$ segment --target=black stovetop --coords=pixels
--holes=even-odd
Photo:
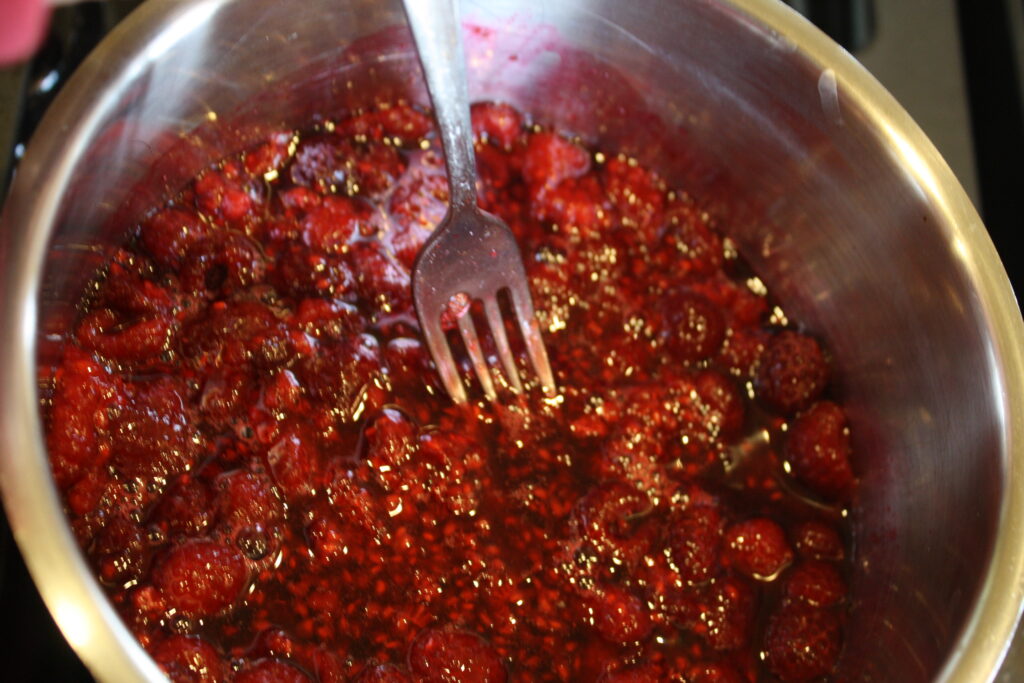
[[[1024,4],[1019,0],[900,0],[788,0],[789,4],[811,18],[864,62],[914,116],[943,153],[977,205],[1018,292],[1024,290],[1024,259],[1013,247],[1020,220],[1018,197],[1024,188],[1024,118],[1021,95],[1024,78]],[[55,12],[47,41],[31,63],[0,69],[0,198],[39,118],[69,74],[107,31],[140,2],[136,0],[108,0],[61,8]],[[0,613],[16,627],[7,629],[0,655],[2,678],[8,681],[88,681],[93,680],[66,643],[45,608],[27,572],[0,509]],[[915,61],[929,74],[924,80],[912,69]],[[999,680],[1013,680],[1007,672]]]

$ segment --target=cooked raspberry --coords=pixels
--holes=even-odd
[[[648,609],[638,597],[625,589],[614,585],[609,585],[598,589],[587,602],[597,632],[610,643],[625,644],[647,640],[652,631],[653,626]]]
[[[722,557],[725,564],[748,576],[762,580],[771,580],[793,560],[793,554],[783,530],[776,522],[762,517],[747,520],[730,525],[724,533]]]
[[[246,652],[246,656],[251,659],[257,659],[278,657],[284,659],[292,659],[301,657],[304,649],[303,644],[285,630],[278,628],[269,628],[261,631]]]
[[[346,559],[349,552],[349,544],[352,540],[341,520],[334,515],[320,513],[307,526],[305,533],[312,557],[320,564],[327,566]]]
[[[355,683],[412,683],[412,678],[405,670],[393,664],[380,664],[382,665],[369,666],[362,670],[359,675],[355,678]]]
[[[733,375],[744,381],[754,376],[759,365],[761,356],[770,337],[768,333],[760,329],[734,328],[725,339],[719,354],[719,362]]]
[[[203,422],[219,431],[226,431],[234,429],[238,414],[244,407],[251,406],[257,395],[255,383],[247,373],[232,369],[211,372],[202,386],[198,406]]]
[[[177,268],[191,247],[206,236],[208,227],[194,211],[178,208],[169,208],[157,212],[143,223],[140,234],[141,243],[149,254],[161,266],[171,269]]]
[[[425,385],[431,378],[432,361],[427,351],[419,339],[408,337],[399,337],[389,341],[384,351],[385,366],[388,368],[389,376],[397,391],[416,391]]]
[[[522,118],[518,111],[510,105],[502,103],[487,102],[485,103],[474,103],[471,107],[472,128],[475,136],[480,139],[505,149],[510,148],[518,139],[522,131],[523,123]]]
[[[282,294],[298,297],[317,296],[342,297],[352,291],[355,283],[355,277],[351,265],[345,257],[337,254],[322,253],[303,244],[292,243],[286,246],[278,254],[268,278]]]
[[[406,161],[394,147],[375,143],[357,147],[351,163],[355,185],[352,189],[374,198],[378,198],[386,194],[402,176],[406,169]]]
[[[637,561],[647,547],[647,540],[644,536],[635,534],[637,522],[652,512],[652,504],[647,495],[626,484],[616,482],[604,484],[594,489],[580,500],[576,512],[576,519],[582,534],[593,546],[598,553],[612,556],[630,563]]]
[[[232,302],[218,302],[208,308],[204,314],[185,327],[182,333],[181,348],[186,358],[196,367],[217,366],[241,366],[251,358],[253,340],[281,334],[281,322],[270,308],[262,304],[249,301]]]
[[[71,512],[79,516],[85,516],[94,512],[103,505],[103,500],[117,484],[113,475],[106,469],[90,469],[66,491],[68,506]]]
[[[683,580],[690,583],[700,583],[708,580],[716,574],[719,568],[718,562],[724,524],[716,508],[702,505],[688,507],[677,520],[673,520],[670,527],[668,539],[668,548],[673,562]]]
[[[846,501],[851,494],[854,484],[854,478],[850,462],[850,444],[845,412],[837,405],[828,401],[820,401],[795,419],[791,427],[785,449],[785,455],[795,477],[802,483],[823,497],[833,500]]]
[[[214,484],[217,491],[216,503],[219,523],[236,533],[246,529],[258,529],[266,531],[273,528],[284,515],[282,503],[273,490],[270,480],[266,475],[242,470],[236,470],[219,475]]]
[[[770,618],[765,636],[766,663],[771,672],[787,683],[809,681],[831,673],[838,658],[841,642],[840,625],[837,617],[832,612],[797,604],[792,604],[783,607]]]
[[[262,401],[268,410],[278,413],[285,413],[301,403],[303,393],[302,387],[292,371],[283,369],[275,372],[263,386]]]
[[[712,663],[702,662],[689,667],[685,680],[689,683],[747,683],[747,679],[740,674],[733,666],[722,662]]]
[[[149,519],[149,524],[159,526],[168,539],[173,540],[178,536],[197,536],[208,528],[213,518],[212,506],[213,495],[205,482],[190,475],[186,474],[168,488],[155,507]]]
[[[480,206],[489,212],[505,214],[501,216],[510,224],[515,221],[507,217],[509,213],[519,214],[521,210],[510,211],[506,190],[510,184],[514,182],[513,156],[493,146],[484,144],[477,144],[475,153],[479,180],[478,187],[478,199]]]
[[[367,443],[366,457],[370,460],[374,468],[378,469],[382,466],[388,466],[393,470],[401,467],[412,456],[415,445],[416,426],[404,414],[394,409],[387,408],[367,426],[364,433]]]
[[[280,190],[275,196],[276,201],[280,206],[276,207],[289,218],[301,217],[313,208],[320,205],[323,200],[323,196],[308,188],[300,185]],[[280,225],[280,229],[287,231],[291,234],[293,239],[299,234],[297,227],[293,222],[289,221]]]
[[[281,659],[266,658],[247,664],[234,675],[233,683],[311,683],[312,679],[293,664]]]
[[[409,664],[414,674],[421,676],[425,683],[504,683],[507,679],[507,672],[501,658],[491,645],[475,634],[453,629],[429,629],[422,632],[412,644],[409,654]]]
[[[159,642],[152,649],[152,655],[157,664],[161,667],[173,683],[218,683],[225,680],[225,668],[220,656],[214,647],[198,637],[193,636],[173,635]]]
[[[315,494],[321,475],[320,459],[315,437],[307,428],[293,423],[282,430],[281,436],[267,452],[267,464],[275,481],[289,503],[295,504]]]
[[[126,362],[141,361],[152,358],[166,350],[172,331],[171,320],[163,316],[149,317],[138,319],[129,318],[125,319],[110,309],[97,309],[87,314],[81,322],[76,332],[76,337],[82,347],[112,361]]]
[[[590,169],[590,156],[583,148],[552,132],[541,132],[530,135],[525,152],[522,173],[527,184],[535,188],[553,188],[566,179],[582,176]]]
[[[841,538],[834,528],[820,521],[807,521],[797,525],[792,532],[796,547],[801,556],[814,559],[835,561],[842,560],[845,555]]]
[[[668,611],[678,626],[704,639],[711,648],[717,651],[733,651],[744,647],[748,644],[756,610],[755,594],[751,587],[736,577],[728,576],[716,580],[704,586],[697,587],[688,592],[669,595]]]
[[[196,180],[193,185],[198,209],[216,221],[222,219],[230,223],[236,223],[246,218],[254,208],[254,203],[241,184],[222,170],[214,169],[207,169]]]
[[[692,204],[680,201],[670,204],[666,209],[665,213],[666,233],[663,239],[673,254],[683,261],[679,265],[689,271],[701,275],[709,275],[721,268],[724,262],[724,255],[721,237],[708,225],[707,214]]]
[[[649,664],[626,667],[612,671],[607,671],[598,679],[598,683],[658,683],[665,680],[664,674],[660,668],[654,665]]]
[[[667,348],[674,357],[684,362],[694,362],[703,360],[717,354],[725,337],[725,324],[719,309],[704,296],[691,292],[677,292],[666,295],[661,303],[664,312],[665,326],[663,332]]]
[[[584,238],[591,239],[598,238],[612,226],[613,213],[612,208],[605,198],[598,182],[593,176],[585,176],[581,178],[569,178],[551,188],[535,201],[531,207],[531,215],[539,221],[556,225],[562,230],[571,232],[578,231]]]
[[[289,176],[292,182],[299,186],[308,187],[325,194],[346,188],[346,183],[349,179],[348,163],[355,148],[350,142],[337,135],[310,135],[301,140],[289,169]]]
[[[264,259],[258,246],[242,234],[225,231],[217,231],[197,242],[189,250],[182,265],[181,276],[182,285],[188,289],[213,295],[229,294],[262,281],[266,270]]]
[[[333,196],[327,196],[321,205],[311,209],[301,221],[300,228],[303,241],[306,245],[325,253],[340,253],[346,249],[353,236],[361,236],[364,230],[369,230],[374,234],[378,228],[377,217],[369,206],[360,200]]]
[[[362,298],[366,301],[384,308],[386,312],[395,313],[407,310],[411,304],[411,288],[409,271],[388,255],[378,246],[368,243],[359,243],[352,246],[352,261],[361,265],[356,281],[356,288]]]
[[[757,386],[760,398],[769,406],[785,414],[792,414],[807,407],[823,393],[828,380],[828,365],[822,348],[813,337],[789,330],[783,330],[769,340],[761,357],[757,377]]]
[[[216,615],[231,607],[239,598],[249,582],[249,572],[243,556],[233,548],[210,540],[195,540],[176,546],[165,555],[156,559],[152,573],[152,584],[159,590],[165,607],[186,616],[198,618]]]
[[[319,401],[332,403],[342,410],[354,410],[359,396],[381,371],[381,356],[379,342],[371,335],[363,334],[342,343],[322,344],[315,355],[302,358],[295,368],[296,375],[311,397]]]
[[[391,250],[402,264],[411,269],[422,246],[447,213],[449,196],[447,179],[442,175],[415,173],[399,183],[391,197],[388,206],[392,226],[384,237],[384,242]]]
[[[621,218],[623,227],[630,231],[634,231],[645,243],[652,244],[661,236],[665,198],[660,179],[654,174],[638,164],[630,162],[623,158],[616,157],[608,161],[602,168],[602,179],[606,190]]]
[[[366,321],[355,306],[336,300],[314,299],[304,299],[298,305],[295,311],[293,320],[295,325],[304,332],[318,339],[329,339],[339,341],[352,337],[366,326]]]
[[[167,478],[189,469],[194,463],[198,454],[198,438],[185,407],[185,389],[180,382],[167,376],[156,380],[134,383],[127,388],[131,398],[111,422],[110,446],[112,463],[121,474],[129,478],[138,477],[147,479],[153,477]]]
[[[695,381],[697,391],[702,403],[706,406],[708,419],[723,437],[730,437],[739,433],[745,423],[745,406],[744,399],[734,381],[716,370],[704,370],[697,374]]]
[[[401,103],[385,107],[349,118],[339,123],[336,130],[347,135],[364,136],[371,140],[380,140],[386,137],[397,138],[402,145],[413,145],[432,131],[432,122],[430,117],[407,104]]]
[[[93,560],[98,569],[100,577],[105,583],[120,584],[140,577],[144,569],[142,565],[146,541],[142,528],[134,521],[124,516],[117,516],[110,520],[106,527],[97,535],[90,553]]]
[[[173,316],[177,301],[169,288],[156,283],[151,279],[155,273],[149,260],[137,255],[119,252],[110,266],[97,294],[96,303],[127,315],[141,317],[160,315],[169,318]]]
[[[837,569],[831,564],[818,561],[808,561],[797,565],[786,574],[783,591],[786,598],[804,602],[814,607],[829,607],[844,601],[846,593],[846,586]]]
[[[243,156],[243,164],[246,172],[253,176],[263,176],[271,172],[281,169],[290,156],[289,149],[293,142],[295,136],[292,131],[282,131],[269,136],[264,143],[246,152]]]

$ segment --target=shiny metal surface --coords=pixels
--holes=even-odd
[[[893,99],[854,61],[786,7],[766,0],[678,0],[670,2],[475,0],[464,2],[472,98],[501,98],[609,148],[620,148],[661,169],[670,182],[710,201],[725,228],[793,316],[824,336],[835,355],[839,391],[849,406],[862,491],[851,512],[856,534],[856,570],[842,671],[844,680],[981,682],[992,678],[1018,617],[1024,573],[1024,391],[1023,322],[1004,272],[974,208],[935,149]],[[151,0],[110,36],[63,92],[30,146],[3,214],[3,287],[0,350],[0,483],[11,525],[45,600],[86,664],[103,680],[159,679],[159,674],[108,606],[67,530],[46,464],[37,409],[36,357],[46,365],[82,280],[129,221],[193,174],[202,164],[244,144],[268,128],[400,94],[424,100],[397,2],[307,0],[300,6],[275,0]]]
[[[422,334],[448,394],[457,403],[466,403],[467,393],[441,323],[442,314],[455,297],[466,296],[466,314],[471,300],[482,300],[489,327],[500,356],[506,384],[519,393],[523,388],[505,330],[498,300],[499,291],[509,290],[513,311],[523,335],[531,363],[546,392],[555,391],[553,375],[535,315],[522,256],[512,231],[502,220],[481,210],[477,203],[477,179],[461,22],[457,5],[451,0],[405,0],[404,5],[444,150],[450,198],[447,213],[422,248],[412,272],[413,296]],[[470,314],[457,317],[461,336],[488,401],[497,401],[496,389]]]

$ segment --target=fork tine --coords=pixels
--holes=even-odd
[[[493,335],[504,370],[516,393],[522,393],[523,389],[514,357],[511,350],[497,299],[491,295],[483,300],[485,310],[489,326]]]
[[[509,289],[519,326],[527,347],[527,351],[534,369],[540,380],[545,394],[552,396],[555,392],[555,382],[539,325],[536,319],[529,290],[527,289],[525,276],[519,281],[509,282]]]
[[[468,312],[458,318],[459,328],[465,345],[470,357],[477,376],[489,401],[496,401],[497,395],[491,375],[483,354],[471,315]]]
[[[424,322],[422,331],[429,350],[446,391],[455,403],[460,404],[467,402],[467,394],[445,334],[441,328],[439,320],[435,318]]]

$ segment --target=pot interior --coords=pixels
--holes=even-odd
[[[1006,446],[1001,371],[964,251],[971,248],[954,239],[947,211],[915,165],[923,163],[884,122],[878,106],[787,37],[766,28],[740,8],[712,2],[630,3],[603,0],[538,3],[475,0],[463,3],[473,100],[502,100],[603,147],[632,154],[705,204],[792,316],[823,337],[834,353],[838,391],[849,410],[861,492],[852,510],[856,568],[841,679],[923,682],[937,676],[970,618],[989,564],[1004,493]],[[51,118],[86,111],[67,135],[74,149],[58,208],[39,295],[39,356],[46,365],[70,319],[82,284],[133,220],[177,190],[202,167],[279,126],[304,126],[317,117],[403,97],[421,103],[425,98],[400,9],[394,2],[307,0],[302,9],[272,0],[149,3],[101,49]]]

